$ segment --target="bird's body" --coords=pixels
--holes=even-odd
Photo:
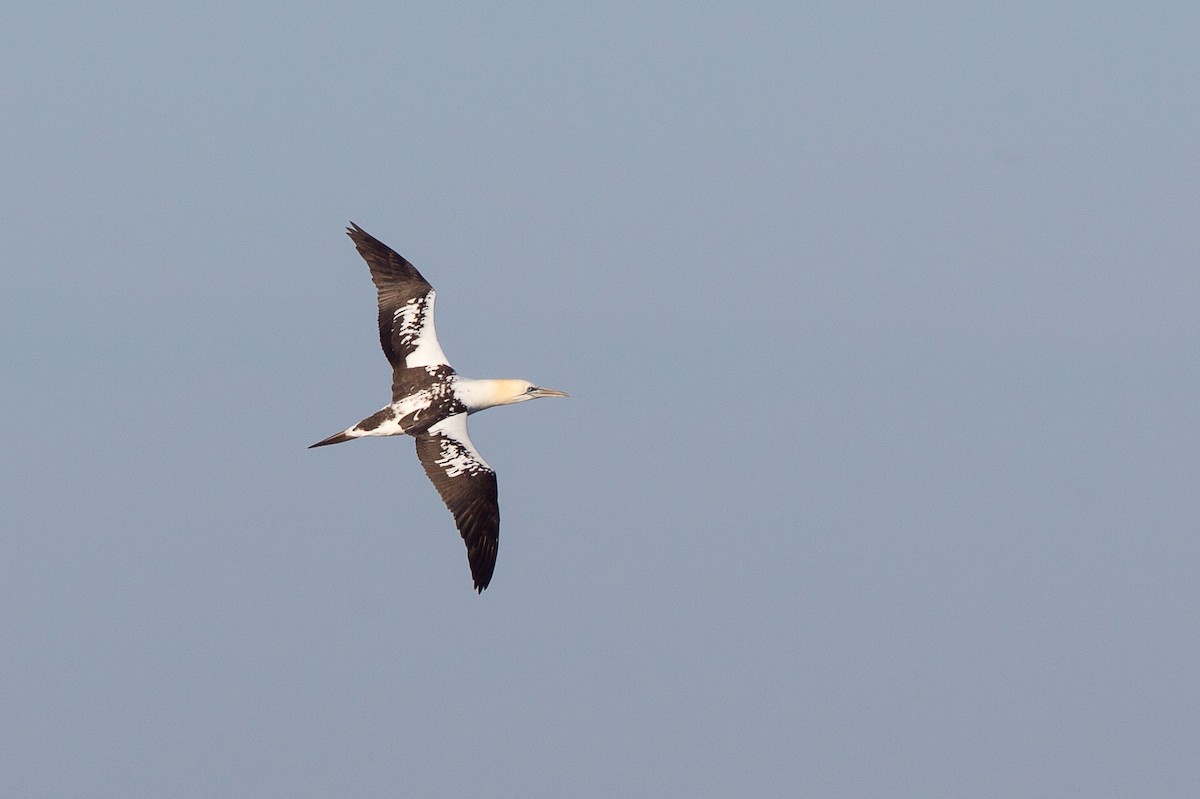
[[[476,589],[481,592],[488,585],[494,569],[498,543],[499,519],[495,473],[473,446],[467,431],[467,415],[487,408],[544,397],[567,396],[564,392],[540,387],[523,380],[501,379],[478,380],[459,376],[449,364],[437,340],[434,324],[435,290],[408,261],[352,223],[347,232],[366,261],[378,291],[380,341],[393,370],[392,402],[357,424],[310,446],[317,447],[369,436],[411,435],[415,438],[418,458],[453,516],[466,545]]]

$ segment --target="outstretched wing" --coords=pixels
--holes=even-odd
[[[378,321],[382,348],[393,368],[399,370],[412,367],[446,365],[447,360],[438,343],[434,323],[435,291],[410,262],[351,222],[347,232],[369,267],[378,292]]]
[[[496,475],[472,444],[467,431],[467,413],[463,412],[451,416],[433,425],[425,432],[415,434],[417,455],[426,472],[454,517],[456,525],[467,548],[469,562],[476,589],[480,592],[487,587],[493,573],[498,550],[499,522]]]

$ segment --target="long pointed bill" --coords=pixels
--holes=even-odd
[[[549,388],[538,387],[532,392],[532,396],[539,398],[546,397],[568,397],[569,395],[565,392]]]

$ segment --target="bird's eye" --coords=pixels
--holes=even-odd
[[[537,391],[539,387],[535,386],[531,386],[527,388],[525,393],[533,393]]]

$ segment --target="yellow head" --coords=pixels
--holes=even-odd
[[[526,380],[514,379],[499,379],[477,380],[459,377],[456,382],[456,392],[471,412],[501,405],[513,404],[544,397],[567,397],[568,393],[557,390],[538,386]]]

